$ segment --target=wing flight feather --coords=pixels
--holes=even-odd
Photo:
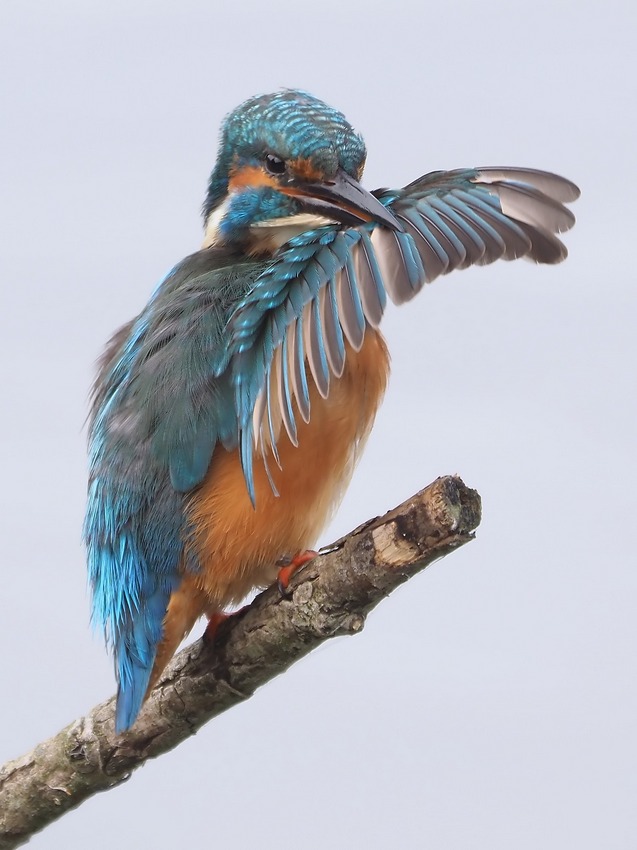
[[[453,270],[523,257],[539,263],[558,263],[567,256],[565,245],[554,235],[572,228],[575,216],[563,205],[576,199],[580,192],[574,184],[554,174],[529,169],[492,167],[429,173],[401,190],[380,190],[374,193],[398,220],[403,232],[372,223],[353,227],[330,225],[301,234],[284,245],[231,316],[229,366],[232,375],[244,473],[253,500],[252,452],[269,443],[275,456],[281,424],[295,446],[298,441],[297,417],[307,424],[311,414],[309,376],[321,398],[329,395],[330,381],[343,375],[348,346],[356,352],[362,347],[366,326],[378,327],[389,297],[396,305],[411,300],[424,285]]]

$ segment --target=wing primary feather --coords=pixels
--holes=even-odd
[[[340,322],[346,337],[354,350],[359,351],[362,346],[365,332],[365,318],[356,282],[356,276],[351,255],[349,255],[343,268],[337,278],[336,291]]]
[[[279,429],[274,426],[272,411],[272,384],[273,380],[278,389],[280,378],[280,349],[276,348],[273,362],[268,370],[266,384],[266,391],[267,403],[266,408],[267,412],[268,434],[270,445],[272,450],[272,454],[278,467],[281,468],[280,458],[278,453],[277,440]],[[274,373],[272,373],[272,365],[274,368]]]
[[[263,464],[270,487],[274,496],[278,498],[281,495],[274,481],[268,461],[267,452],[263,454],[262,459]]]
[[[262,431],[262,427],[266,406],[266,397],[265,386],[260,392],[255,403],[252,421],[252,426],[254,442],[255,448],[260,440],[260,435]]]
[[[270,370],[268,370],[266,388],[267,386],[267,410],[268,428],[270,445],[274,459],[280,469],[282,468],[280,461],[272,422],[270,396],[271,386],[271,377]],[[274,495],[278,497],[279,493],[272,476],[267,456],[268,454],[267,447],[264,446],[261,457],[269,484]]]
[[[526,234],[513,219],[507,217],[501,212],[498,197],[487,190],[470,192],[458,188],[454,193],[469,206],[476,210],[482,218],[486,219],[499,234],[505,243],[505,252],[502,259],[512,260],[523,257],[531,251],[531,242]]]
[[[485,244],[485,253],[481,259],[481,264],[487,264],[500,258],[504,253],[506,249],[505,243],[501,236],[485,218],[477,213],[472,207],[456,195],[456,189],[445,197],[446,202],[460,215],[472,225]]]
[[[387,297],[381,274],[368,231],[363,228],[360,232],[361,239],[359,244],[352,254],[356,276],[359,282],[359,290],[363,311],[370,325],[375,328],[380,324],[386,305]]]
[[[268,460],[268,448],[263,437],[263,424],[260,430],[262,436],[260,441],[261,449],[261,458],[270,487],[274,495],[278,497],[279,493],[273,478]],[[281,464],[279,458],[276,442],[273,431],[272,419],[270,413],[270,405],[268,400],[268,433],[270,447],[277,466],[281,469]],[[268,389],[270,385],[270,377],[268,374]],[[269,388],[267,394],[269,395]]]
[[[322,335],[322,330],[319,310],[318,299],[315,299],[304,308],[304,335],[307,343],[306,347],[308,360],[311,372],[320,395],[325,399],[329,392],[329,372]]]
[[[431,205],[421,200],[416,206],[418,217],[417,219],[415,212],[412,220],[415,226],[419,218],[423,219],[429,227],[434,229],[433,234],[449,258],[449,263],[445,273],[458,268],[463,268],[468,265],[466,248],[456,232]]]
[[[502,210],[504,214],[514,219],[533,225],[538,225],[548,231],[561,233],[571,228],[575,222],[575,218],[572,212],[557,201],[541,192],[534,187],[524,183],[502,182],[495,182],[490,185],[495,187],[498,193]]]
[[[305,357],[301,318],[297,317],[290,327],[290,348],[293,358],[293,366],[291,373],[293,391],[297,401],[297,406],[302,419],[307,424],[310,418],[310,402],[305,363]]]
[[[289,357],[287,339],[287,335],[285,335],[281,344],[279,361],[280,371],[279,380],[277,381],[278,389],[278,399],[283,421],[290,440],[295,447],[298,447],[298,438],[295,418],[293,410],[290,390],[289,373]]]
[[[253,469],[253,456],[251,428],[251,419],[241,430],[240,437],[240,455],[242,470],[248,491],[249,497],[253,507],[256,507],[256,502]]]
[[[580,189],[571,181],[554,173],[533,169],[527,169],[511,167],[481,167],[477,169],[477,176],[473,182],[495,183],[502,180],[515,181],[530,184],[552,199],[561,203],[568,203],[577,200],[580,195]]]
[[[433,196],[428,199],[429,203],[441,216],[462,242],[467,254],[465,265],[478,264],[485,253],[486,247],[484,242],[480,236],[470,224],[452,208],[448,205],[443,198]]]
[[[343,335],[338,319],[334,280],[330,280],[320,293],[320,304],[325,344],[325,349],[330,369],[336,377],[340,378],[343,373],[345,361],[345,351]]]
[[[521,222],[517,222],[531,241],[531,251],[527,254],[527,258],[539,263],[546,264],[556,264],[564,260],[567,256],[568,252],[566,246],[553,234],[538,225],[533,225]]]
[[[371,234],[371,241],[386,289],[393,302],[398,305],[410,301],[414,294],[404,256],[400,245],[394,233],[382,227],[376,227]]]
[[[264,459],[267,448],[265,441],[263,423],[261,423],[258,433],[254,451],[256,452],[258,449],[258,454]]]
[[[396,232],[394,235],[400,249],[408,276],[410,284],[414,294],[418,293],[421,289],[425,282],[425,270],[419,253],[417,252],[413,238],[411,234]]]
[[[403,224],[407,232],[411,234],[417,250],[423,260],[426,283],[430,283],[446,271],[449,264],[449,257],[436,237],[421,216],[413,209],[409,209],[395,215]]]

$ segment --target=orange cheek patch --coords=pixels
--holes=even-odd
[[[279,185],[274,177],[270,176],[261,168],[257,166],[246,166],[239,169],[235,169],[231,171],[228,187],[230,192],[235,191],[248,187],[266,186],[272,188],[279,189]]]

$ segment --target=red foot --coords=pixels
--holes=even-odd
[[[203,635],[203,640],[207,642],[214,643],[218,629],[222,623],[228,619],[237,615],[246,610],[249,606],[245,606],[230,613],[220,612],[216,612],[209,616],[208,624]]]
[[[214,643],[216,634],[220,625],[232,615],[221,612],[215,612],[209,619],[209,621],[204,633],[203,638],[204,642]]]
[[[277,584],[280,594],[283,596],[287,595],[287,589],[290,581],[295,572],[301,567],[316,557],[319,553],[311,549],[306,551],[297,553],[293,558],[282,558],[277,563],[280,568],[277,575]]]

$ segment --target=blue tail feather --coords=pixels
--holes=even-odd
[[[118,733],[130,728],[139,713],[146,694],[162,632],[162,625],[170,593],[164,590],[157,590],[154,594],[146,598],[143,617],[138,617],[130,629],[123,634],[116,643],[115,647],[118,687],[116,714],[116,729]]]

